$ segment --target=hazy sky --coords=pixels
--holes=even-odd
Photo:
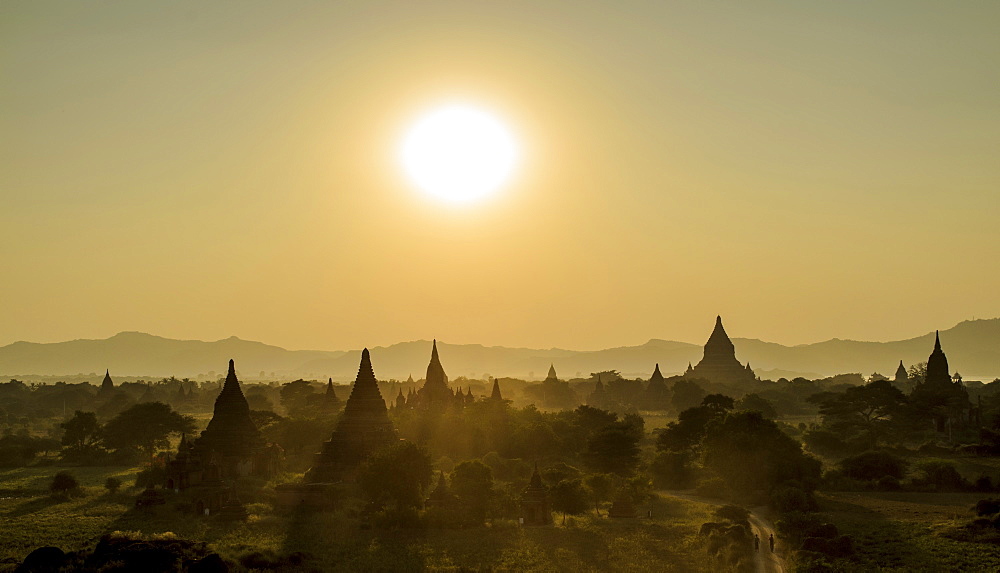
[[[1000,3],[996,2],[454,2],[365,2],[3,2],[0,8],[0,343],[106,337],[127,329],[180,338],[217,339],[233,335],[294,348],[354,348],[432,337],[456,343],[589,349],[640,343],[655,337],[703,343],[720,313],[730,334],[791,344],[840,337],[882,341],[913,336],[969,318],[1000,317]],[[490,109],[507,123],[522,143],[522,165],[513,183],[487,200],[457,207],[421,195],[401,174],[395,152],[406,127],[423,112],[445,101],[465,101]]]

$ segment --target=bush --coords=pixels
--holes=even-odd
[[[876,488],[880,491],[897,491],[901,489],[901,485],[899,480],[892,476],[887,475],[880,478],[879,479],[876,484]]]
[[[803,442],[810,451],[821,455],[830,456],[839,456],[846,452],[849,448],[848,444],[837,434],[826,430],[815,429],[804,432]]]
[[[990,492],[994,490],[993,482],[990,476],[986,475],[981,475],[976,481],[974,485],[975,490],[979,492]]]
[[[978,516],[988,516],[1000,513],[1000,500],[994,499],[983,499],[976,502],[975,511]]]
[[[650,467],[655,487],[669,489],[684,489],[690,486],[693,478],[691,469],[689,465],[689,454],[685,452],[665,451],[657,454]]]
[[[728,493],[728,489],[724,480],[717,477],[703,480],[699,483],[696,489],[697,494],[701,496],[718,498],[725,497]]]
[[[742,507],[734,505],[724,505],[714,511],[714,516],[723,519],[740,524],[744,524],[748,523],[750,512],[746,509]]]
[[[887,475],[901,480],[906,472],[909,463],[903,459],[886,452],[872,451],[843,459],[839,464],[844,474],[849,478],[866,481],[875,481]]]
[[[112,477],[108,477],[105,482],[104,486],[107,491],[112,494],[117,493],[121,486],[121,482],[118,478]]]
[[[160,485],[166,481],[166,472],[165,468],[159,465],[152,465],[139,472],[136,476],[135,487],[146,487]]]
[[[788,512],[776,521],[776,527],[779,534],[782,538],[790,540],[793,545],[800,543],[812,531],[817,529],[824,524],[817,515],[803,512]]]
[[[816,508],[816,503],[811,494],[797,487],[791,486],[780,486],[771,491],[770,496],[770,505],[779,512],[803,512],[814,511]]]
[[[969,488],[969,482],[960,474],[952,463],[942,460],[927,460],[918,464],[918,468],[923,474],[913,482],[932,486],[939,491],[961,491]]]
[[[79,488],[79,484],[75,477],[69,472],[65,470],[56,473],[49,487],[50,491],[54,494],[67,494],[76,490]]]

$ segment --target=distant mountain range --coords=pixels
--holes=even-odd
[[[119,376],[212,378],[223,374],[229,359],[234,358],[242,379],[324,379],[331,376],[338,381],[351,381],[356,373],[360,351],[295,351],[234,337],[217,341],[175,340],[137,332],[123,332],[104,340],[78,340],[55,343],[16,342],[0,348],[0,376],[100,374],[106,369]],[[615,369],[630,377],[648,377],[657,362],[664,374],[679,373],[702,358],[701,345],[654,339],[642,345],[593,351],[491,347],[474,344],[438,343],[441,358],[449,377],[494,375],[542,379],[552,363],[562,379],[588,375],[592,372]],[[752,339],[733,338],[738,360],[750,363],[760,377],[773,379],[801,375],[812,378],[851,372],[870,374],[876,371],[891,377],[901,359],[908,366],[926,360],[933,347],[933,332],[909,339],[891,342],[866,342],[834,339],[819,343],[789,346]],[[988,381],[1000,375],[1000,319],[966,321],[941,332],[942,344],[953,372],[958,369],[966,378]],[[379,379],[422,378],[430,355],[430,341],[410,341],[371,349],[372,360]]]

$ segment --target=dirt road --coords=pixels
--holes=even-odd
[[[756,554],[755,560],[757,573],[785,573],[785,562],[783,557],[784,547],[782,542],[778,540],[777,533],[772,523],[762,515],[764,507],[752,508],[749,519],[753,533],[760,537],[760,547]],[[660,490],[657,492],[663,495],[711,505],[724,505],[725,501],[701,497],[685,491],[674,491]],[[774,553],[769,549],[769,535],[774,535],[776,541]]]

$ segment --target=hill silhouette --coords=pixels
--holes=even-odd
[[[193,377],[199,375],[221,374],[230,358],[235,358],[242,376],[253,379],[264,371],[264,378],[332,378],[342,381],[352,380],[357,367],[357,351],[291,350],[234,337],[216,341],[177,340],[136,332],[123,332],[104,340],[78,340],[55,343],[16,342],[0,348],[0,376],[98,374],[109,368],[113,375]],[[438,342],[446,372],[452,377],[474,374],[542,378],[552,363],[562,379],[613,368],[630,377],[648,377],[657,362],[664,374],[679,373],[702,357],[702,345],[655,339],[644,344],[589,351],[517,348]],[[933,332],[909,339],[889,342],[872,342],[834,339],[818,343],[789,346],[747,338],[733,338],[738,359],[744,363],[748,361],[762,378],[802,376],[816,377],[848,372],[892,374],[901,359],[908,366],[926,360],[933,346]],[[965,321],[940,333],[950,364],[967,378],[988,381],[1000,375],[1000,319]],[[404,379],[410,374],[421,378],[430,353],[430,340],[419,340],[370,349],[378,377]]]

